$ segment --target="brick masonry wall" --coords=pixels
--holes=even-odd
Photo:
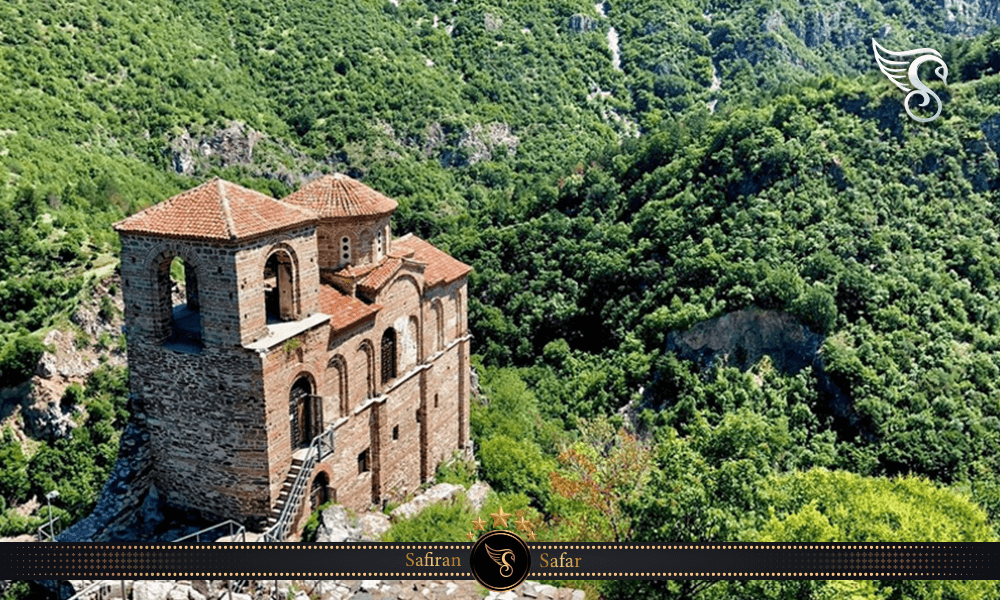
[[[261,238],[243,246],[235,257],[235,264],[238,289],[231,287],[226,291],[231,295],[235,290],[238,294],[237,315],[239,319],[239,344],[249,344],[267,335],[264,296],[265,292],[263,275],[266,262],[276,252],[288,255],[293,265],[293,314],[298,319],[314,314],[318,311],[319,279],[319,267],[316,243],[315,227],[311,226],[289,232]]]
[[[342,259],[342,239],[346,236],[350,241],[350,264],[361,265],[377,261],[376,231],[388,232],[391,218],[387,215],[376,218],[367,217],[326,219],[320,222],[317,232],[318,257],[321,268],[340,268],[348,263]],[[383,255],[389,251],[388,243],[383,241]]]
[[[266,404],[265,418],[267,434],[267,457],[269,465],[269,499],[272,505],[276,502],[289,471],[297,440],[293,440],[291,415],[292,409],[290,393],[296,382],[303,377],[308,380],[312,394],[320,396],[331,395],[333,382],[327,375],[326,348],[329,336],[328,327],[321,324],[294,337],[295,343],[282,342],[270,349],[263,358],[263,375]],[[324,426],[333,421],[323,414]]]

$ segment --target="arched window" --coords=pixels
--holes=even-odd
[[[366,398],[371,398],[375,396],[375,359],[373,345],[370,341],[366,339],[361,344],[358,350],[364,354],[364,358],[366,365]]]
[[[463,300],[461,292],[456,291],[454,296],[455,300],[455,324],[456,326],[455,337],[458,338],[462,336],[464,332],[463,313]]]
[[[442,350],[444,346],[444,313],[442,304],[440,300],[435,300],[432,305],[432,309],[434,314],[434,335],[435,345],[433,350],[436,352]]]
[[[343,236],[341,239],[341,263],[347,263],[351,262],[351,247],[350,238],[347,236]]]
[[[391,327],[384,332],[381,343],[381,372],[382,376],[380,381],[384,384],[397,376],[397,338],[395,329]]]
[[[349,397],[347,387],[347,371],[345,362],[343,356],[336,356],[330,362],[328,366],[331,371],[331,375],[334,386],[335,397],[330,406],[336,406],[340,417],[347,417],[350,409]]]
[[[273,253],[266,261],[263,274],[265,293],[265,311],[268,324],[296,319],[294,307],[295,296],[293,267],[292,260],[287,252],[280,250]]]
[[[162,296],[160,302],[169,316],[166,322],[167,327],[163,339],[163,343],[198,351],[202,346],[202,327],[197,275],[195,269],[178,256],[174,256],[171,260],[165,257],[160,265],[160,292]]]

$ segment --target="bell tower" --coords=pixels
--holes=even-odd
[[[319,274],[316,242],[316,216],[308,211],[217,178],[114,224],[122,242],[121,267],[132,397],[147,416],[154,467],[153,480],[161,496],[170,504],[203,512],[208,516],[252,520],[265,518],[270,511],[273,474],[269,473],[269,432],[262,357],[253,344],[272,335],[275,324],[300,322],[318,316]],[[184,265],[185,296],[173,298],[170,270],[175,258]]]

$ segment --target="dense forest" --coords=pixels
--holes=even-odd
[[[119,250],[111,222],[216,175],[279,197],[321,172],[343,171],[400,201],[393,229],[422,235],[472,266],[469,308],[481,393],[473,402],[472,425],[479,467],[451,465],[438,480],[488,480],[506,510],[526,509],[545,539],[664,541],[999,541],[1000,525],[1000,35],[986,16],[913,1],[833,3],[766,0],[592,3],[577,1],[482,3],[431,1],[199,0],[129,2],[19,0],[0,5],[0,377],[5,387],[27,379],[44,349],[44,333],[63,324]],[[103,367],[63,401],[85,406],[86,421],[64,440],[20,442],[7,424],[0,432],[0,536],[34,530],[39,520],[13,508],[57,486],[66,521],[85,516],[113,463],[119,431],[128,418],[123,370]],[[995,581],[738,582],[577,582],[609,598],[983,598],[1000,592]],[[670,335],[741,309],[787,313],[822,339],[819,353],[794,370],[771,358],[714,357],[706,363],[679,356]],[[922,125],[905,116],[901,94],[874,68],[872,37],[890,49],[935,46],[949,63],[949,84],[932,84],[945,103],[941,119]],[[472,510],[460,503],[435,507],[391,530],[387,539],[462,540]]]

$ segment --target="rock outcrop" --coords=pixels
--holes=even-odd
[[[824,337],[808,329],[793,316],[787,313],[750,307],[700,323],[685,331],[670,332],[667,337],[667,350],[672,351],[681,358],[694,361],[704,368],[720,364],[746,369],[757,363],[765,355],[770,356],[775,367],[786,373],[795,373],[814,362]]]
[[[585,592],[569,588],[560,588],[527,580],[513,589],[505,592],[484,592],[474,580],[289,580],[251,580],[238,590],[230,591],[230,582],[225,580],[196,580],[124,581],[125,591],[135,600],[239,600],[463,600],[484,598],[488,600],[586,600]],[[89,581],[63,582],[65,589],[59,594],[63,599],[93,583]],[[121,582],[113,581],[104,586],[108,598],[120,597]],[[96,600],[101,592],[98,586],[82,600]]]

